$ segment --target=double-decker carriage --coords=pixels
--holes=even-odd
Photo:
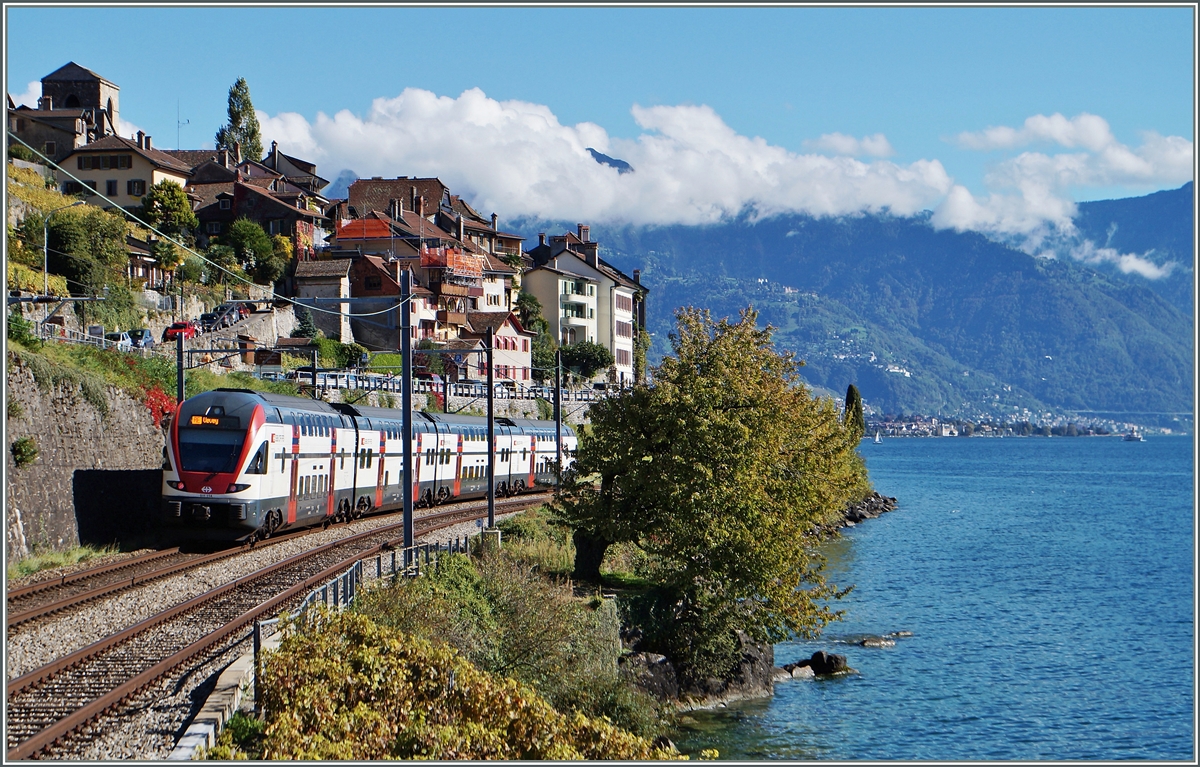
[[[184,401],[172,423],[164,460],[163,511],[166,523],[201,528],[211,532],[264,537],[278,530],[347,520],[372,511],[400,508],[404,468],[402,411],[335,403],[245,390],[217,389]],[[413,498],[416,505],[434,505],[456,500],[487,496],[487,421],[481,417],[413,412]],[[555,423],[538,420],[495,418],[495,481],[497,495],[510,495],[554,484]],[[562,427],[564,465],[569,465],[578,440],[567,424]]]

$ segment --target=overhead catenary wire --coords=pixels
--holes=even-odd
[[[100,193],[68,170],[51,160],[12,132],[8,130],[7,135],[27,148],[48,165],[90,190],[90,196],[98,197],[119,210],[128,218],[189,254],[238,281],[264,291],[268,300],[278,300],[299,303],[294,297],[281,296],[272,289],[260,285],[224,267],[179,241],[162,232],[133,213],[121,207],[107,196]],[[300,304],[311,310],[340,317],[355,318],[379,316],[395,311],[406,304],[408,300],[398,300],[396,304],[383,310],[372,312],[357,313],[326,309],[314,305]]]

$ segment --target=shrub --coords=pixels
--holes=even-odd
[[[9,315],[6,330],[7,338],[28,347],[35,348],[40,345],[40,340],[32,333],[32,325],[18,311],[11,311]]]
[[[6,408],[8,418],[20,418],[24,413],[24,408],[18,400],[14,399],[9,399]]]
[[[290,632],[277,651],[266,655],[262,694],[266,714],[262,758],[267,759],[576,759],[634,759],[669,758],[675,754],[654,748],[647,740],[581,714],[564,715],[522,684],[477,669],[451,648],[415,638],[356,613],[313,610],[307,628]]]
[[[12,443],[11,450],[15,463],[18,468],[26,466],[33,463],[36,459],[39,451],[35,439],[29,435],[18,439]]]

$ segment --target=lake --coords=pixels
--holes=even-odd
[[[861,445],[875,490],[898,499],[899,509],[849,529],[826,549],[829,581],[856,588],[837,605],[846,614],[817,640],[777,644],[776,666],[806,658],[819,649],[843,654],[858,673],[839,678],[781,682],[773,699],[735,704],[718,711],[693,713],[676,742],[686,754],[717,747],[723,759],[878,760],[1193,759],[1194,591],[1193,450],[1191,437],[1167,436],[1130,444],[1117,438],[969,438],[892,439]],[[866,648],[851,644],[858,636],[913,631],[888,648]]]

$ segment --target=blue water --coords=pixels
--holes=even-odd
[[[822,639],[777,644],[776,665],[808,657],[818,649],[844,654],[857,674],[830,680],[794,680],[777,685],[774,698],[693,715],[677,745],[687,753],[715,746],[724,759],[929,760],[1136,759],[1193,760],[1194,598],[1193,457],[1190,437],[1162,437],[1129,444],[1115,438],[897,439],[861,446],[876,490],[899,499],[899,509],[856,526],[827,548],[829,580],[856,589],[838,604],[846,618],[827,627]],[[864,648],[849,643],[856,635],[912,631],[890,648]]]

